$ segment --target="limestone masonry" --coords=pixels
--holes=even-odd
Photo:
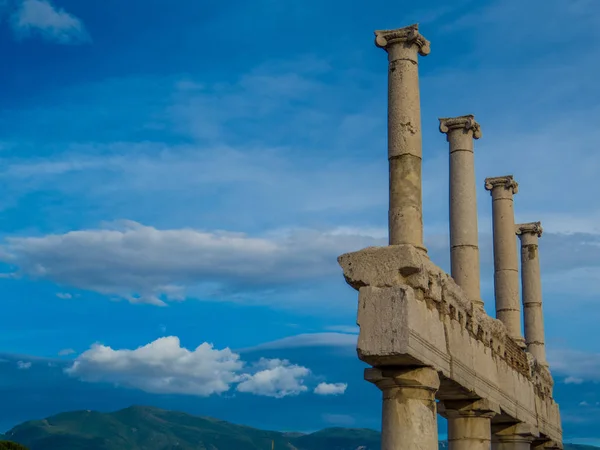
[[[422,147],[418,57],[430,54],[430,43],[418,32],[418,24],[399,29],[375,31],[375,44],[388,53],[389,246],[373,247],[340,256],[338,260],[348,284],[359,291],[357,322],[360,328],[357,350],[360,359],[373,367],[365,370],[365,379],[375,384],[382,392],[382,450],[438,450],[437,413],[448,419],[448,446],[454,450],[534,450],[563,448],[559,409],[552,396],[553,382],[545,355],[541,284],[538,245],[543,230],[539,222],[515,225],[513,205],[518,185],[511,175],[486,178],[485,187],[492,197],[495,300],[496,318],[489,317],[484,310],[480,291],[479,256],[473,140],[481,138],[481,128],[473,115],[439,119],[439,128],[449,142],[450,174],[450,221],[451,275],[447,274],[429,260],[423,239],[422,196]],[[519,291],[517,236],[521,244],[521,301]],[[521,332],[521,302],[523,307],[524,337]]]

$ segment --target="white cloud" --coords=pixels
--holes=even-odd
[[[347,383],[329,383],[321,382],[314,388],[314,393],[320,395],[337,395],[344,394],[347,388]]]
[[[585,401],[581,401],[579,404],[579,406],[589,406],[589,404]]]
[[[61,299],[71,299],[73,297],[72,294],[68,293],[64,293],[60,292],[55,294],[57,295],[56,296]]]
[[[161,338],[134,350],[114,350],[108,346],[96,344],[77,358],[72,366],[65,371],[69,374],[89,382],[107,382],[134,388],[153,393],[187,394],[201,396],[207,396],[228,391],[231,384],[238,379],[238,372],[243,365],[238,356],[229,349],[215,350],[211,344],[203,343],[192,351],[182,348],[177,337],[170,336]]]
[[[330,332],[332,333],[313,333],[301,334],[280,339],[273,341],[260,344],[256,346],[240,350],[240,352],[252,352],[266,350],[293,348],[316,347],[340,347],[351,348],[356,346],[357,342],[357,336],[351,334]]]
[[[72,376],[88,382],[104,382],[141,390],[152,393],[163,393],[193,395],[202,397],[222,394],[234,387],[239,392],[276,398],[298,395],[309,390],[305,383],[311,374],[309,369],[284,359],[262,359],[250,365],[241,360],[239,354],[228,349],[218,350],[208,343],[203,343],[192,351],[181,347],[179,339],[173,336],[160,338],[134,350],[123,349],[115,350],[108,346],[96,344],[75,359],[74,363],[64,371]],[[317,393],[322,393],[322,386]]]
[[[5,262],[17,265],[23,273],[33,278],[49,279],[57,283],[121,297],[133,303],[140,302],[163,305],[165,300],[182,300],[186,288],[195,286],[203,290],[205,295],[224,297],[227,291],[264,289],[302,281],[337,277],[342,280],[336,259],[339,254],[371,245],[382,244],[382,240],[363,235],[352,235],[312,230],[295,230],[254,237],[243,233],[186,229],[161,230],[126,220],[113,228],[69,232],[65,234],[26,238],[18,237],[8,238],[3,254]]]
[[[20,7],[12,16],[12,23],[13,29],[18,36],[22,37],[26,37],[36,33],[48,40],[63,44],[74,44],[84,42],[89,40],[89,36],[82,23],[78,18],[61,9],[56,8],[48,0],[22,0]]]
[[[265,359],[261,359],[257,365],[257,371],[252,374],[243,374],[240,379],[242,380],[237,386],[238,391],[264,396],[279,398],[296,395],[307,391],[308,389],[304,384],[304,379],[310,375],[310,370],[305,367],[292,364],[288,360],[273,359],[269,360]]]
[[[566,377],[563,381],[567,384],[580,384],[586,381],[600,382],[600,353],[580,351],[581,350],[547,348],[548,358],[552,372]]]
[[[61,350],[58,353],[59,356],[65,356],[70,355],[76,353],[75,350],[71,349],[72,348],[69,348]]]
[[[18,369],[22,370],[26,370],[32,367],[32,362],[17,361],[17,365]]]

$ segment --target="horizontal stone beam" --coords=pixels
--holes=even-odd
[[[541,438],[562,443],[562,435],[558,406],[552,398],[552,378],[547,368],[537,364],[509,335],[505,326],[474,305],[453,279],[430,261],[427,256],[413,247],[399,246],[373,247],[340,256],[338,260],[343,269],[346,281],[359,291],[358,322],[360,329],[357,351],[360,359],[375,367],[412,366],[427,366],[435,368],[439,372],[442,384],[438,393],[439,400],[456,400],[459,391],[464,399],[483,399],[499,406],[503,420],[525,423],[539,429]]]

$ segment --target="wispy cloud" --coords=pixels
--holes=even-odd
[[[56,42],[60,44],[78,44],[89,41],[90,37],[80,19],[59,8],[55,7],[50,1],[44,0],[22,0],[17,10],[12,17],[12,26],[15,33],[20,38],[38,35],[47,40]]]

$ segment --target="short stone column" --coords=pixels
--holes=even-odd
[[[521,242],[521,274],[522,296],[524,312],[524,332],[527,351],[533,355],[540,364],[547,366],[545,347],[544,324],[542,305],[542,295],[540,265],[538,250],[538,238],[542,236],[543,230],[539,221],[531,223],[516,225],[516,233],[519,237]]]
[[[439,377],[437,371],[428,367],[419,368],[397,368],[388,370],[384,369],[370,368],[365,370],[365,379],[374,384],[383,392],[381,446],[381,450],[438,450],[438,433],[435,395],[440,385]]]
[[[519,281],[517,247],[515,232],[513,197],[518,191],[518,185],[511,175],[499,177],[485,178],[485,189],[491,191],[492,201],[493,232],[494,270],[494,281],[496,318],[503,322],[507,328],[509,334],[520,346],[525,347],[521,331],[521,320],[519,290]]]
[[[480,263],[478,241],[478,223],[473,139],[479,139],[481,135],[481,130],[473,115],[451,118],[440,118],[440,131],[447,134],[450,150],[449,178],[450,182],[449,210],[450,222],[451,274],[456,283],[464,290],[470,300],[477,306],[483,308],[480,290]]]
[[[522,423],[516,424],[504,424],[494,425],[492,428],[492,450],[531,450],[532,444],[537,437],[539,437],[539,432],[532,426]]]
[[[409,244],[425,251],[423,240],[422,196],[422,142],[418,63],[418,54],[424,56],[430,53],[430,44],[418,31],[417,24],[394,30],[380,30],[375,32],[377,46],[387,51],[389,63],[388,76],[388,149],[389,173],[389,245]]]
[[[500,410],[499,405],[493,405],[489,402],[485,400],[452,400],[454,401],[443,401],[443,411],[439,413],[448,420],[448,442],[449,450],[490,450],[491,440],[491,420]]]

